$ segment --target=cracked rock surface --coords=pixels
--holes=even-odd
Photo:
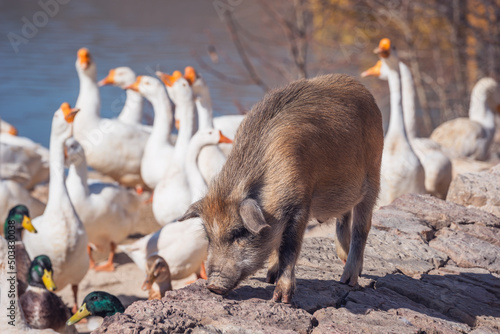
[[[265,283],[266,270],[261,270],[224,297],[208,292],[202,279],[182,289],[169,292],[162,300],[135,302],[126,309],[125,313],[106,318],[101,326],[93,333],[379,333],[500,333],[500,217],[480,209],[443,201],[427,195],[405,195],[375,213],[365,253],[364,270],[357,287],[351,288],[338,282],[344,267],[336,255],[333,237],[334,226],[313,226],[304,240],[301,255],[296,267],[297,287],[293,306],[270,302],[275,286]]]

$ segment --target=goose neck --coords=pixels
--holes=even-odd
[[[213,128],[213,111],[211,98],[207,87],[201,87],[198,89],[198,93],[195,97],[196,105],[198,116],[199,130],[209,128]]]
[[[408,137],[411,139],[418,137],[420,135],[418,130],[417,119],[421,118],[420,114],[417,110],[415,104],[415,99],[416,97],[414,84],[412,75],[410,70],[408,66],[402,62],[399,62],[400,73],[401,79],[402,101],[402,105],[404,116],[404,121]]]
[[[51,136],[50,143],[50,149],[49,153],[50,159],[50,176],[48,200],[46,210],[53,207],[57,208],[65,204],[61,203],[69,199],[65,185],[64,174],[64,145],[65,139],[55,136]]]
[[[80,85],[78,98],[75,107],[80,109],[81,111],[77,117],[78,118],[83,118],[93,120],[100,120],[100,97],[96,77],[91,76],[78,72],[79,77]]]
[[[199,155],[201,151],[207,144],[199,141],[197,136],[195,135],[192,139],[190,143],[186,157],[186,165],[185,165],[187,176],[192,198],[192,202],[199,200],[203,196],[207,189],[207,185],[199,169],[197,160]]]
[[[388,131],[386,135],[393,134],[398,135],[403,137],[407,140],[407,136],[405,128],[402,105],[401,86],[400,74],[398,69],[392,68],[389,65],[388,74],[388,81],[390,92],[390,122]]]
[[[170,101],[165,91],[163,91],[153,98],[149,99],[154,109],[154,120],[152,132],[151,137],[158,141],[170,143],[169,137],[172,127],[172,110]]]
[[[181,101],[177,104],[176,111],[179,115],[180,126],[179,131],[174,153],[174,159],[183,166],[184,166],[189,143],[193,135],[194,115],[194,110],[195,106],[193,101],[194,100],[190,99],[185,101]]]
[[[490,130],[495,130],[495,118],[494,114],[489,105],[488,100],[487,92],[483,89],[478,89],[475,87],[471,94],[471,101],[469,111],[469,118],[474,121],[482,125],[485,129]]]
[[[125,103],[122,110],[120,114],[120,118],[124,118],[129,119],[135,123],[141,123],[142,112],[143,104],[143,99],[140,93],[134,91],[130,89],[126,89],[126,98]]]
[[[83,156],[82,159],[70,165],[66,182],[68,185],[68,191],[72,197],[77,196],[80,198],[85,198],[90,195],[90,191],[88,185],[88,174],[86,162]]]

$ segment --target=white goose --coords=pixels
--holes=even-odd
[[[408,66],[399,60],[396,52],[391,52],[391,45],[389,39],[385,38],[380,41],[379,47],[376,50],[379,54],[381,58],[394,58],[393,61],[398,62],[401,75],[402,97],[402,103],[405,127],[408,139],[415,153],[423,166],[425,173],[425,184],[426,192],[444,200],[452,179],[452,164],[449,158],[443,153],[440,145],[428,138],[424,138],[418,137],[418,133],[422,133],[422,114],[415,109],[415,90],[412,76]],[[388,66],[383,66],[380,60],[375,66],[362,73],[363,78],[370,75],[376,76],[380,79],[384,80],[388,80]]]
[[[78,51],[76,66],[80,82],[80,90],[76,106],[82,111],[76,116],[74,127],[74,136],[84,148],[88,164],[93,168],[127,186],[136,186],[143,184],[140,174],[140,166],[143,153],[149,134],[140,125],[126,124],[116,119],[103,119],[100,115],[100,98],[96,76],[96,65],[87,49],[83,48]]]
[[[189,143],[193,134],[194,116],[194,110],[195,106],[193,100],[192,90],[185,78],[179,77],[172,84],[171,88],[173,91],[177,102],[176,107],[176,113],[180,122],[180,127],[174,151],[173,157],[162,177],[155,189],[152,206],[154,215],[156,219],[161,225],[165,225],[180,217],[191,203],[191,195],[185,169],[186,156]]]
[[[487,77],[479,80],[472,90],[469,111],[469,117],[457,118],[446,122],[437,127],[432,133],[430,138],[439,143],[447,152],[453,158],[470,158],[482,161],[489,159],[489,151],[495,132],[495,116],[494,111],[500,113],[500,86],[494,79]]]
[[[163,85],[158,79],[148,76],[138,76],[135,82],[125,88],[129,91],[139,92],[143,96],[150,101],[153,106],[155,115],[154,118],[153,129],[147,142],[141,164],[141,176],[147,186],[153,189],[158,185],[173,158],[174,152],[174,147],[170,140],[170,136],[173,120],[171,104]]]
[[[195,71],[193,67],[186,67],[184,76],[192,86],[199,118],[199,128],[204,128],[213,127],[221,131],[230,138],[234,138],[236,131],[244,117],[244,115],[226,115],[213,118],[213,114],[212,103],[208,87],[200,75]],[[164,83],[166,85],[167,91],[174,104],[177,104],[175,98],[175,93],[170,90],[164,73],[157,71],[156,74]],[[220,144],[219,147],[227,157],[232,148],[232,144]],[[182,76],[181,72],[177,71],[173,73],[173,77]],[[203,174],[212,174],[214,173],[209,171]],[[220,158],[215,158],[215,161],[220,161]],[[212,168],[213,170],[217,170],[217,168]]]
[[[192,86],[198,115],[198,130],[211,129],[215,128],[213,114],[211,99],[209,90],[202,77],[198,76],[194,68],[188,66],[185,69],[185,78],[189,81]],[[226,160],[226,156],[218,145],[209,145],[202,149],[198,157],[198,167],[206,182],[209,183],[215,175],[219,172]],[[233,124],[231,127],[231,133],[234,139],[235,132],[232,128],[237,128],[243,117],[242,115],[234,115],[232,116],[224,116],[227,124],[229,119],[237,120],[237,125]],[[217,117],[220,123],[221,118]],[[224,133],[224,130],[220,130]]]
[[[163,258],[167,262],[171,275],[171,279],[176,280],[184,278],[194,273],[199,277],[204,277],[202,263],[206,259],[208,242],[202,228],[202,222],[198,217],[181,222],[174,222],[166,225],[158,231],[140,239],[133,244],[118,247],[123,251],[136,263],[141,270],[146,271],[146,264],[149,257],[156,254]],[[191,140],[186,160],[186,166],[192,197],[192,202],[199,200],[206,192],[207,186],[197,166],[197,158],[202,148],[208,145],[216,145],[222,143],[232,143],[232,141],[223,135],[219,130],[211,129],[205,129],[197,132]]]
[[[118,246],[119,249],[127,254],[136,264],[142,271],[146,273],[146,259],[152,255],[159,255],[166,261],[169,267],[172,280],[178,280],[186,278],[194,273],[199,277],[207,278],[203,273],[202,265],[207,256],[208,250],[208,241],[204,232],[202,222],[198,217],[181,222],[174,222],[167,225],[156,232],[148,235],[131,244]]]
[[[192,67],[189,66],[185,68],[185,73],[184,75],[191,84],[197,101],[197,108],[203,109],[204,117],[206,123],[211,124],[210,119],[213,119],[213,124],[215,129],[221,130],[224,134],[230,138],[234,138],[234,137],[239,126],[245,115],[229,115],[213,117],[213,112],[212,103],[208,87],[201,75]]]
[[[29,210],[32,217],[36,217],[41,215],[45,209],[45,204],[40,201],[31,195],[28,190],[27,190],[15,181],[11,180],[6,180],[0,179],[0,217],[6,217],[8,214],[10,208],[21,203],[27,206]]]
[[[49,176],[49,150],[42,146],[25,137],[20,137],[11,133],[18,133],[13,126],[9,132],[0,132],[0,178],[13,180],[21,184],[24,188],[29,190],[33,188],[36,184],[47,181]]]
[[[7,122],[1,119],[0,120],[0,134],[3,133],[7,133],[14,136],[17,136],[18,132],[16,128],[14,126]]]
[[[134,224],[138,223],[138,216],[140,201],[139,197],[133,192],[115,183],[92,182],[90,185],[88,181],[85,153],[80,144],[73,138],[69,138],[66,142],[67,163],[69,167],[66,183],[70,199],[87,232],[89,243],[101,251],[111,249],[106,263],[96,267],[91,254],[91,247],[88,247],[90,262],[90,269],[95,267],[95,271],[114,271],[114,266],[113,262],[116,245],[121,242],[133,232]]]
[[[203,197],[207,189],[207,183],[203,176],[199,167],[199,159],[207,147],[217,147],[217,145],[223,143],[232,144],[232,140],[223,135],[223,134],[220,130],[216,130],[212,128],[205,128],[197,131],[190,141],[186,159],[186,165],[185,165],[191,196],[191,202],[194,203]],[[225,157],[221,164],[225,163]]]
[[[378,204],[380,206],[390,204],[393,200],[402,195],[408,193],[425,193],[425,177],[424,170],[417,156],[414,152],[409,142],[405,128],[401,95],[401,83],[399,69],[399,65],[395,57],[391,58],[382,58],[381,65],[387,67],[391,103],[390,104],[391,109],[389,127],[384,140],[384,149],[382,158],[381,179],[381,189]]]
[[[72,125],[77,109],[71,109],[68,103],[63,103],[53,116],[50,141],[50,180],[47,206],[42,216],[35,218],[32,222],[38,233],[25,234],[23,240],[30,258],[43,254],[49,256],[52,261],[56,286],[60,289],[71,283],[74,296],[74,310],[77,310],[77,295],[78,285],[85,275],[89,267],[89,260],[86,250],[88,241],[85,229],[72,204],[65,185],[64,176],[64,143],[72,135]]]
[[[3,310],[0,313],[0,333],[10,333],[14,334],[21,333],[27,333],[34,334],[38,333],[43,334],[47,334],[58,333],[51,329],[42,329],[44,330],[33,329],[28,326],[25,320],[24,314],[19,304],[17,293],[12,297],[9,296],[9,291],[12,287],[11,282],[15,285],[17,284],[16,279],[12,281],[8,279],[13,275],[7,273],[17,270],[12,268],[8,267],[8,258],[9,254],[7,241],[3,238],[0,237],[0,280],[3,284],[0,284],[0,296],[4,296],[0,300],[0,308]]]
[[[0,119],[0,217],[6,217],[10,208],[20,203],[26,204],[31,213],[32,217],[40,216],[45,208],[45,204],[32,196],[27,189],[31,189],[35,185],[48,179],[49,173],[49,151],[41,145],[35,143],[29,139],[24,137],[17,137],[17,128],[6,122]]]
[[[126,90],[126,98],[125,103],[118,117],[119,120],[127,124],[141,124],[142,120],[143,99],[141,95],[135,91],[131,90]],[[123,89],[134,83],[136,79],[136,75],[132,69],[128,67],[117,67],[119,68],[111,69],[106,77],[98,82],[99,86],[111,85],[119,87]]]

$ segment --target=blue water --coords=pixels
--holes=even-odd
[[[80,47],[88,47],[98,67],[98,79],[105,77],[109,69],[120,66],[129,66],[138,74],[149,74],[156,70],[171,72],[178,69],[182,70],[188,65],[199,66],[193,53],[200,54],[207,63],[211,62],[206,50],[211,41],[215,41],[221,56],[234,57],[235,51],[226,31],[225,25],[220,19],[211,0],[157,0],[139,1],[131,0],[93,1],[58,0],[66,4],[60,4],[51,17],[45,13],[38,1],[16,0],[0,0],[0,33],[2,37],[0,52],[0,117],[17,127],[21,135],[48,146],[51,120],[54,111],[66,100],[72,105],[76,102],[79,84],[75,68],[76,52]],[[262,97],[262,91],[254,86],[240,86],[221,81],[200,69],[210,87],[216,115],[239,113],[233,101],[238,100],[247,109]],[[101,87],[102,117],[115,117],[124,99],[124,93],[119,87]],[[250,1],[232,1],[238,5],[234,12],[249,19],[255,16]],[[17,48],[17,52],[9,40],[9,32],[21,37],[28,36]],[[235,69],[225,61],[213,66],[228,76]],[[21,29],[26,25],[23,19],[40,26],[35,33]],[[150,105],[146,105],[145,121],[151,120],[153,113]],[[45,4],[57,0],[41,1]]]

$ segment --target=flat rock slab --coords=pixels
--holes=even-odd
[[[245,287],[235,290],[225,297],[213,294],[207,290],[203,280],[199,280],[186,288],[169,292],[162,300],[140,301],[129,306],[124,314],[116,314],[112,317],[106,318],[102,325],[95,333],[160,333],[169,332],[182,333],[195,328],[210,332],[211,328],[216,328],[220,331],[248,333],[307,333],[312,330],[312,315],[301,309],[279,303],[270,302],[268,298],[272,293],[264,289]]]
[[[499,217],[500,217],[500,164],[486,171],[474,173],[466,173],[458,175],[451,183],[447,197],[447,201],[454,202],[466,206],[471,206],[480,208]]]
[[[430,195],[409,194],[401,196],[397,199],[389,206],[383,207],[374,214],[373,224],[397,228],[394,224],[388,225],[388,220],[376,218],[386,210],[395,211],[393,210],[409,213],[414,217],[418,218],[420,222],[432,227],[435,231],[450,226],[451,223],[462,224],[474,224],[479,223],[487,226],[500,227],[500,217],[491,214],[475,208],[468,208],[463,205],[439,199]],[[399,222],[408,225],[407,221]]]
[[[365,250],[364,271],[355,288],[338,283],[344,267],[337,257],[331,227],[320,230],[323,237],[304,238],[301,255],[296,266],[297,287],[292,306],[271,302],[274,286],[265,283],[266,269],[260,270],[224,297],[209,292],[201,280],[182,289],[168,292],[162,300],[136,302],[129,306],[124,314],[117,314],[106,319],[96,333],[351,333],[499,333],[500,327],[500,218],[476,208],[470,208],[422,195],[406,195],[375,213],[372,227]]]
[[[435,239],[431,240],[429,244],[433,248],[447,254],[455,263],[461,267],[472,268],[476,267],[483,268],[495,273],[500,273],[500,247],[469,234],[459,230],[454,230],[447,228],[441,231],[437,234]]]

